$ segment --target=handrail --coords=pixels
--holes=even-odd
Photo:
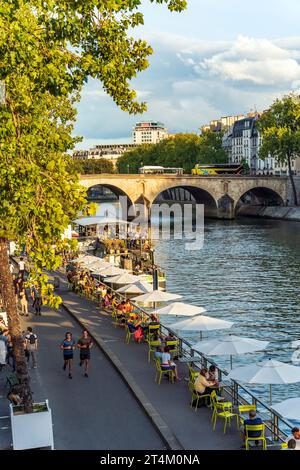
[[[246,387],[237,381],[230,379],[231,383],[228,387],[227,392],[233,400],[235,404],[250,404],[244,397],[239,394],[239,390],[240,390],[249,395],[253,404],[259,404],[265,410],[260,413],[264,413],[270,414],[271,419],[270,422],[264,421],[266,428],[270,431],[274,441],[284,441],[288,435],[284,430],[279,427],[279,423],[281,423],[287,428],[292,429],[292,424],[258,398]],[[172,329],[160,322],[161,328],[166,331],[173,334],[179,341],[179,349],[180,355],[186,357],[195,355],[195,351],[199,357],[200,366],[206,366],[207,363],[216,367],[220,375],[220,380],[222,380],[222,376],[227,376],[229,373],[225,370],[220,368],[215,362],[200,351],[194,348],[190,342],[180,336]],[[121,293],[117,292],[103,281],[100,281],[92,275],[97,282],[97,283],[105,286],[119,298],[123,300],[129,300]],[[131,300],[130,299],[131,304],[144,315],[150,317],[151,314]],[[184,349],[183,345],[184,345],[188,348]]]

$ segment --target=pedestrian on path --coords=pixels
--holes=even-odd
[[[25,288],[24,288],[20,291],[19,296],[21,308],[21,315],[23,315],[27,317],[29,316],[28,311],[28,301],[27,294]]]
[[[24,279],[25,269],[25,265],[24,258],[22,257],[20,257],[20,260],[18,264],[19,268],[19,275],[22,279],[22,280]]]
[[[43,304],[41,295],[41,291],[39,287],[33,286],[31,293],[33,299],[33,303],[32,306],[35,310],[35,314],[37,315],[41,315],[41,308],[42,304]]]
[[[66,369],[68,365],[69,374],[68,376],[71,380],[72,378],[73,357],[73,353],[75,349],[75,342],[72,337],[72,333],[68,332],[65,334],[65,338],[60,347],[63,351],[63,355],[64,361],[63,370],[67,370]]]
[[[84,376],[88,378],[88,372],[90,360],[90,350],[93,344],[92,338],[90,336],[87,330],[83,330],[82,336],[79,339],[77,345],[80,350],[80,361],[79,365],[81,366],[84,365]]]
[[[37,368],[37,362],[36,358],[38,346],[38,340],[37,335],[33,333],[33,328],[28,326],[27,330],[27,334],[25,336],[25,348],[27,352],[27,359],[28,365],[30,362],[30,357],[32,361],[32,366],[33,368]]]

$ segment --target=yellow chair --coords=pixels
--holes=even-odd
[[[154,333],[158,333],[160,330],[161,326],[160,324],[154,325],[149,324],[148,328],[147,337],[149,339],[151,339],[151,337]]]
[[[263,446],[263,450],[267,450],[267,445],[265,435],[265,426],[264,424],[260,424],[258,425],[245,425],[245,444],[246,450],[249,450],[249,442],[252,441],[262,441]],[[248,435],[249,431],[254,432],[261,431],[261,435],[257,437],[253,437]]]
[[[244,418],[243,418],[242,414],[245,413],[249,413],[251,411],[256,411],[256,405],[254,404],[252,405],[248,404],[246,405],[240,405],[238,406],[238,410],[240,417],[240,424],[243,425]]]
[[[205,404],[207,405],[208,398],[210,401],[210,394],[202,394],[198,392],[193,388],[192,393],[190,405],[190,408],[193,408],[193,404],[195,400],[195,412],[197,411],[200,399],[205,399]]]
[[[130,331],[130,330],[127,324],[126,323],[125,330],[126,328],[125,342],[128,344],[129,343],[132,336],[134,335],[135,331]]]
[[[174,356],[178,356],[179,354],[179,340],[169,340],[171,341],[166,341],[165,345],[170,348],[169,351],[169,353],[173,354]]]
[[[284,443],[281,443],[280,447],[281,445],[281,449],[287,449],[288,447],[288,443],[286,442],[282,442]]]
[[[190,365],[188,366],[189,370],[189,378],[188,387],[190,392],[193,392],[194,388],[195,381],[201,372],[195,371]]]
[[[148,339],[147,342],[149,347],[148,352],[148,361],[150,364],[151,356],[152,353],[154,357],[154,355],[155,351],[156,353],[156,348],[157,346],[161,346],[161,342],[159,341],[152,341]]]
[[[121,326],[123,325],[122,320],[122,318],[118,318],[118,316],[122,313],[116,309],[113,309],[112,313],[113,323],[116,326],[114,327]]]
[[[218,397],[216,392],[217,391],[213,390],[210,396],[211,400],[211,405],[213,410],[212,417],[212,422],[216,421],[216,414],[220,412],[224,412],[227,411],[232,412],[232,406],[233,406],[232,402],[227,402],[223,401],[223,397]]]
[[[155,359],[156,369],[156,375],[155,380],[159,386],[163,375],[168,375],[170,381],[171,380],[173,384],[174,382],[174,377],[175,375],[173,369],[170,368],[170,369],[163,370],[161,367],[161,363],[159,359]]]

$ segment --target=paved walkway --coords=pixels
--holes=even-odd
[[[232,429],[228,429],[226,435],[223,434],[223,421],[218,422],[216,431],[212,432],[211,415],[210,409],[202,408],[196,412],[189,407],[190,395],[186,380],[173,384],[163,379],[159,387],[155,382],[155,367],[153,362],[148,363],[148,349],[146,344],[138,344],[132,341],[129,345],[124,342],[125,334],[124,329],[120,327],[115,328],[109,314],[100,311],[95,302],[86,300],[67,290],[65,282],[61,282],[61,287],[57,292],[63,299],[64,304],[72,313],[90,332],[94,338],[104,345],[118,362],[123,374],[139,388],[144,394],[145,402],[154,408],[172,433],[180,447],[188,450],[213,449],[239,449],[242,443],[233,421]],[[123,396],[120,392],[117,403],[111,397],[108,402],[111,409],[119,410],[119,404],[123,402]],[[179,364],[180,376],[187,375],[187,369],[185,365]],[[114,392],[114,386],[111,382],[106,385]],[[138,429],[136,443],[138,443],[141,429]],[[97,360],[93,357],[94,368]],[[60,275],[61,281],[65,278]]]
[[[63,361],[62,352],[59,347],[66,331],[70,330],[76,340],[81,335],[81,329],[71,316],[62,311],[53,311],[43,308],[41,317],[31,315],[30,319],[23,323],[24,329],[29,325],[33,327],[39,339],[38,368],[30,370],[31,381],[35,401],[42,401],[48,398],[52,413],[55,449],[66,450],[130,450],[134,449],[159,450],[166,448],[161,438],[140,406],[118,373],[97,345],[93,345],[90,378],[85,378],[79,364],[79,352],[75,351],[74,370],[73,379],[69,379],[67,373],[62,370]],[[9,414],[8,401],[6,397],[7,391],[4,387],[6,371],[1,371],[0,375],[0,449],[9,449],[12,442],[9,418],[1,418]]]

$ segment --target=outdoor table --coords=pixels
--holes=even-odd
[[[191,357],[183,357],[179,358],[179,362],[184,363],[192,363],[201,362],[202,358],[200,356],[196,357],[189,356]]]

